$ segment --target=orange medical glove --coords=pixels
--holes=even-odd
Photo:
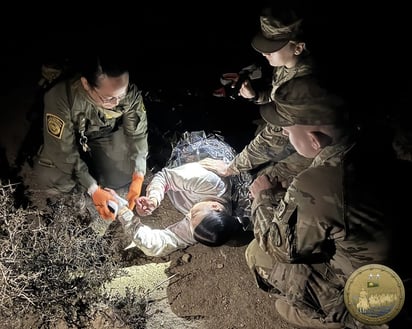
[[[115,220],[115,215],[108,207],[108,201],[110,200],[115,202],[118,203],[115,197],[108,191],[103,189],[99,186],[96,190],[91,196],[95,205],[96,209],[102,218],[106,220]]]
[[[129,193],[128,191],[127,197],[129,204],[129,209],[133,210],[135,206],[135,200],[140,196],[143,183],[144,179],[144,175],[140,173],[134,173],[132,177],[132,181],[129,188]]]

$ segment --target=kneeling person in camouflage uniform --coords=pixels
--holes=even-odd
[[[252,199],[252,219],[255,238],[246,249],[246,259],[259,287],[277,296],[275,306],[280,315],[295,326],[308,328],[367,328],[349,315],[344,303],[344,286],[351,273],[361,266],[372,263],[384,264],[388,259],[391,213],[393,205],[382,190],[393,190],[387,183],[377,179],[373,173],[387,170],[392,160],[384,161],[384,156],[377,157],[380,161],[372,165],[378,167],[372,172],[369,165],[372,154],[358,142],[355,131],[348,122],[340,99],[326,93],[315,98],[289,99],[290,93],[275,99],[276,105],[264,105],[261,109],[262,116],[276,125],[280,126],[298,153],[312,161],[311,165],[295,177],[280,202],[275,198],[276,186],[264,175],[257,178],[250,187]]]

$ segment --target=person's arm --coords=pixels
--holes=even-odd
[[[127,137],[129,154],[130,152],[130,157],[134,164],[134,172],[144,175],[146,174],[146,160],[148,152],[148,140],[147,142],[148,135],[147,116],[145,107],[141,93],[133,83],[129,89],[128,93],[126,97],[129,102],[123,116],[123,120],[124,132]]]
[[[169,174],[164,167],[163,169],[157,172],[153,177],[149,184],[147,185],[146,190],[146,197],[150,199],[156,204],[156,208],[160,205],[164,198],[166,192],[168,188],[168,178]],[[154,210],[153,208],[152,211]]]
[[[218,176],[212,172],[205,169],[197,162],[185,164],[175,168],[164,168],[155,174],[151,181],[146,188],[146,196],[157,200],[159,205],[164,198],[165,193],[169,191],[175,192],[176,198],[172,201],[179,211],[184,212],[191,208],[192,205],[205,197],[214,196],[221,196],[227,192],[228,188],[227,184]],[[178,193],[182,197],[176,197]],[[179,205],[174,203],[181,201]]]
[[[256,92],[255,95],[252,100],[255,104],[260,105],[268,103],[273,101],[273,94],[277,87],[276,82],[276,76],[278,69],[277,67],[274,67],[272,75],[272,79],[271,86],[266,89]]]
[[[280,182],[283,188],[287,188],[295,177],[302,171],[308,168],[312,162],[312,159],[306,158],[300,155],[296,151],[284,159],[274,164],[265,167],[258,172],[257,176],[264,174],[268,176],[271,181],[276,181]]]
[[[325,261],[330,255],[330,237],[343,229],[341,224],[343,213],[342,200],[332,199],[340,195],[339,190],[342,183],[331,181],[336,175],[328,175],[327,179],[323,172],[324,168],[311,168],[295,178],[288,189],[284,198],[277,205],[272,191],[268,188],[262,188],[254,192],[254,199],[252,205],[252,214],[255,236],[261,248],[268,253],[278,261],[287,263],[314,262]],[[326,180],[328,183],[320,184]]]
[[[165,229],[153,229],[148,226],[141,223],[140,218],[134,215],[133,211],[128,208],[128,202],[120,197],[112,190],[109,192],[116,198],[119,210],[115,209],[116,217],[123,227],[125,234],[131,238],[133,242],[129,247],[136,246],[143,251],[146,255],[159,257],[167,255],[176,250],[184,248],[195,243],[191,229],[189,220],[185,218],[181,221],[172,225]],[[118,208],[115,204],[114,208]]]
[[[230,163],[227,169],[232,172],[244,172],[255,168],[262,164],[271,161],[279,161],[283,159],[293,152],[295,150],[287,147],[289,142],[286,136],[282,135],[281,129],[268,124],[264,128]]]
[[[209,158],[204,158],[198,162],[201,166],[207,170],[211,171],[222,177],[226,177],[234,175],[238,175],[240,172],[236,171],[237,172],[233,172],[229,170],[229,163],[225,162],[224,160]]]
[[[125,100],[126,108],[123,117],[123,121],[124,131],[128,145],[128,149],[132,163],[134,164],[134,170],[132,174],[131,181],[127,197],[130,209],[134,209],[136,199],[140,196],[145,174],[147,169],[146,164],[148,152],[148,137],[147,116],[145,107],[141,93],[134,84],[131,84]]]
[[[67,94],[66,82],[61,82],[47,92],[44,98],[44,147],[42,155],[50,159],[57,168],[67,175],[75,175],[81,185],[87,189],[96,184],[96,180],[90,175],[87,165],[80,157],[74,124]]]
[[[124,226],[125,233],[132,238],[134,245],[143,251],[146,255],[159,257],[167,255],[177,250],[185,248],[191,245],[169,229],[153,229],[148,226],[141,223],[139,219],[134,222]]]
[[[277,201],[275,197],[275,186],[266,175],[261,175],[254,180],[250,187],[250,193],[253,200],[252,203],[252,219],[254,235],[261,249],[268,253],[278,261],[285,261],[285,258],[281,250],[279,251],[275,250],[282,245],[284,237],[282,237],[278,224],[274,220],[274,216],[276,216]]]

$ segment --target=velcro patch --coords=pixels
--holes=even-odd
[[[56,138],[61,139],[65,124],[63,120],[54,114],[46,113],[46,120],[47,130],[49,134]]]

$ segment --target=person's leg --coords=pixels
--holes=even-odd
[[[71,176],[65,173],[60,170],[54,165],[52,161],[43,158],[39,158],[35,163],[33,168],[35,179],[37,189],[42,190],[48,193],[53,194],[68,193],[72,191],[76,185],[76,183]]]
[[[258,287],[265,291],[269,291],[274,288],[269,284],[267,280],[274,265],[273,259],[260,248],[256,238],[250,242],[245,252],[246,261]]]
[[[288,302],[282,299],[277,299],[275,303],[275,307],[280,316],[285,320],[294,326],[301,328],[312,329],[328,328],[329,329],[341,329],[346,328],[344,324],[337,322],[333,322],[329,323],[324,321],[321,317],[315,318],[309,316],[298,308],[289,304]]]
[[[245,253],[247,263],[256,281],[259,288],[272,294],[280,301],[275,303],[279,313],[285,320],[297,326],[303,326],[306,328],[343,328],[343,319],[346,314],[341,295],[343,287],[337,282],[334,274],[330,272],[329,266],[321,264],[315,265],[315,268],[307,264],[299,264],[281,263],[276,261],[259,247],[257,240],[255,238],[249,245]]]

